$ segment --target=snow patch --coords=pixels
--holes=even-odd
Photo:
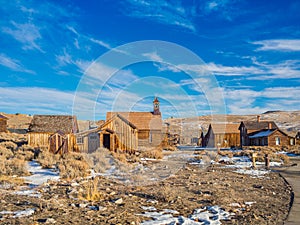
[[[137,214],[145,217],[149,217],[153,219],[154,220],[148,220],[141,223],[143,225],[149,225],[166,224],[170,225],[174,224],[189,225],[219,225],[221,224],[221,220],[230,220],[231,216],[235,214],[227,212],[218,206],[209,206],[201,209],[198,209],[194,210],[193,214],[191,215],[187,218],[183,216],[174,216],[174,214],[179,214],[179,212],[175,210],[165,209],[161,212],[146,212],[142,214]]]
[[[261,170],[249,169],[251,170],[243,169],[239,169],[235,171],[233,171],[237,173],[249,175],[253,177],[257,177],[260,178],[264,176],[264,175],[269,173],[269,171],[265,170]]]
[[[32,173],[32,174],[33,175],[24,177],[25,181],[28,183],[35,185],[40,185],[48,181],[49,180],[59,180],[60,177],[58,172],[52,169],[43,169],[41,165],[37,162],[35,161],[31,161],[27,163],[28,169],[28,171]]]
[[[0,212],[0,214],[5,215],[13,215],[12,218],[17,218],[31,216],[33,213],[34,215],[35,209],[36,208],[30,208],[30,209],[15,211],[16,212],[8,211],[4,211]]]

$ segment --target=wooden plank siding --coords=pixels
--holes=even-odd
[[[110,149],[111,151],[115,151],[119,150],[124,151],[131,153],[135,152],[137,150],[138,146],[138,132],[135,126],[131,124],[125,119],[123,118],[119,115],[115,115],[109,120],[104,124],[101,127],[101,129],[99,133],[100,135],[100,147],[106,147]],[[106,139],[109,135],[109,146],[105,146],[107,145],[107,140]]]

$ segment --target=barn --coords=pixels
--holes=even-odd
[[[210,147],[214,148],[218,147],[218,146],[222,148],[235,147],[240,146],[240,139],[239,124],[210,124],[207,132],[202,141],[202,146],[205,147]]]
[[[7,132],[7,122],[8,118],[1,114],[0,115],[0,132]]]
[[[153,102],[154,111],[150,112],[107,112],[106,117],[106,122],[102,125],[100,133],[100,145],[110,149],[135,150],[142,147],[156,147],[161,144],[162,140],[165,135],[162,129],[162,122],[161,113],[159,109],[159,102],[156,97]],[[113,139],[117,137],[117,140]]]
[[[58,154],[56,153],[64,154],[69,152],[78,151],[76,144],[76,139],[75,135],[78,131],[77,120],[75,116],[65,115],[34,115],[31,123],[29,127],[28,138],[28,143],[30,146],[48,150],[53,153]]]

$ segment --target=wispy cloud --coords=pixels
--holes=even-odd
[[[10,69],[14,71],[22,72],[26,73],[35,74],[35,72],[31,70],[26,69],[18,60],[14,59],[11,58],[4,54],[0,54],[0,65],[1,65]]]
[[[19,112],[19,110],[25,113],[32,114],[72,114],[72,108],[74,93],[70,92],[66,92],[53,89],[33,87],[0,87],[1,97],[0,108],[8,112]]]
[[[163,24],[178,26],[194,32],[196,28],[192,20],[192,16],[182,5],[180,1],[176,0],[171,2],[164,0],[126,0],[126,2],[130,4],[128,10],[123,13],[133,17],[143,18],[157,22]]]
[[[4,27],[2,28],[2,32],[12,36],[13,38],[22,44],[23,44],[23,49],[26,50],[37,50],[41,52],[44,52],[37,42],[38,42],[38,40],[42,38],[38,27],[34,24],[30,23],[20,24],[13,21],[11,21],[11,26],[12,24],[13,28],[9,27]]]
[[[284,51],[289,52],[296,51],[300,51],[300,39],[274,39],[272,40],[266,40],[251,42],[251,43],[255,45],[259,45],[262,47],[259,47],[255,50],[260,51]]]

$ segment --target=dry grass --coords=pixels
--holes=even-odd
[[[176,191],[176,189],[171,187],[170,185],[166,185],[166,184],[159,187],[157,192],[156,199],[163,202],[169,203],[173,201],[177,198],[178,194]]]
[[[90,167],[89,165],[84,159],[83,155],[79,153],[70,153],[65,156],[65,158],[61,158],[61,159],[57,164],[58,170],[59,168],[61,178],[64,179],[72,179],[80,177],[84,177],[89,175],[89,171]]]
[[[0,157],[0,175],[4,175],[11,176],[15,175],[22,176],[27,175],[29,174],[27,170],[26,163],[23,159],[14,158],[6,159],[2,157]]]
[[[127,163],[127,160],[126,153],[119,151],[115,152],[112,152],[112,156],[120,162],[123,163]]]
[[[15,142],[9,141],[4,141],[6,142],[2,142],[1,141],[0,146],[8,149],[12,151],[16,150],[17,148],[17,144],[13,143]]]
[[[14,156],[13,152],[9,149],[6,148],[2,146],[0,146],[0,156],[1,156],[6,159],[8,159]]]
[[[100,179],[97,177],[93,178],[95,179],[90,180],[86,183],[83,186],[83,191],[78,194],[78,198],[82,200],[91,201],[93,202],[103,200],[105,197],[104,193],[99,190],[98,187],[100,183]]]
[[[150,150],[146,150],[142,152],[141,151],[140,157],[145,158],[161,159],[163,158],[163,154],[161,149],[148,149]]]
[[[42,151],[39,155],[37,159],[37,160],[41,165],[44,168],[54,168],[57,163],[58,163],[60,159],[60,155],[56,155],[51,153],[48,151]]]
[[[0,175],[0,184],[5,183],[14,184],[19,186],[24,184],[24,179],[19,177],[10,176],[4,175]]]

